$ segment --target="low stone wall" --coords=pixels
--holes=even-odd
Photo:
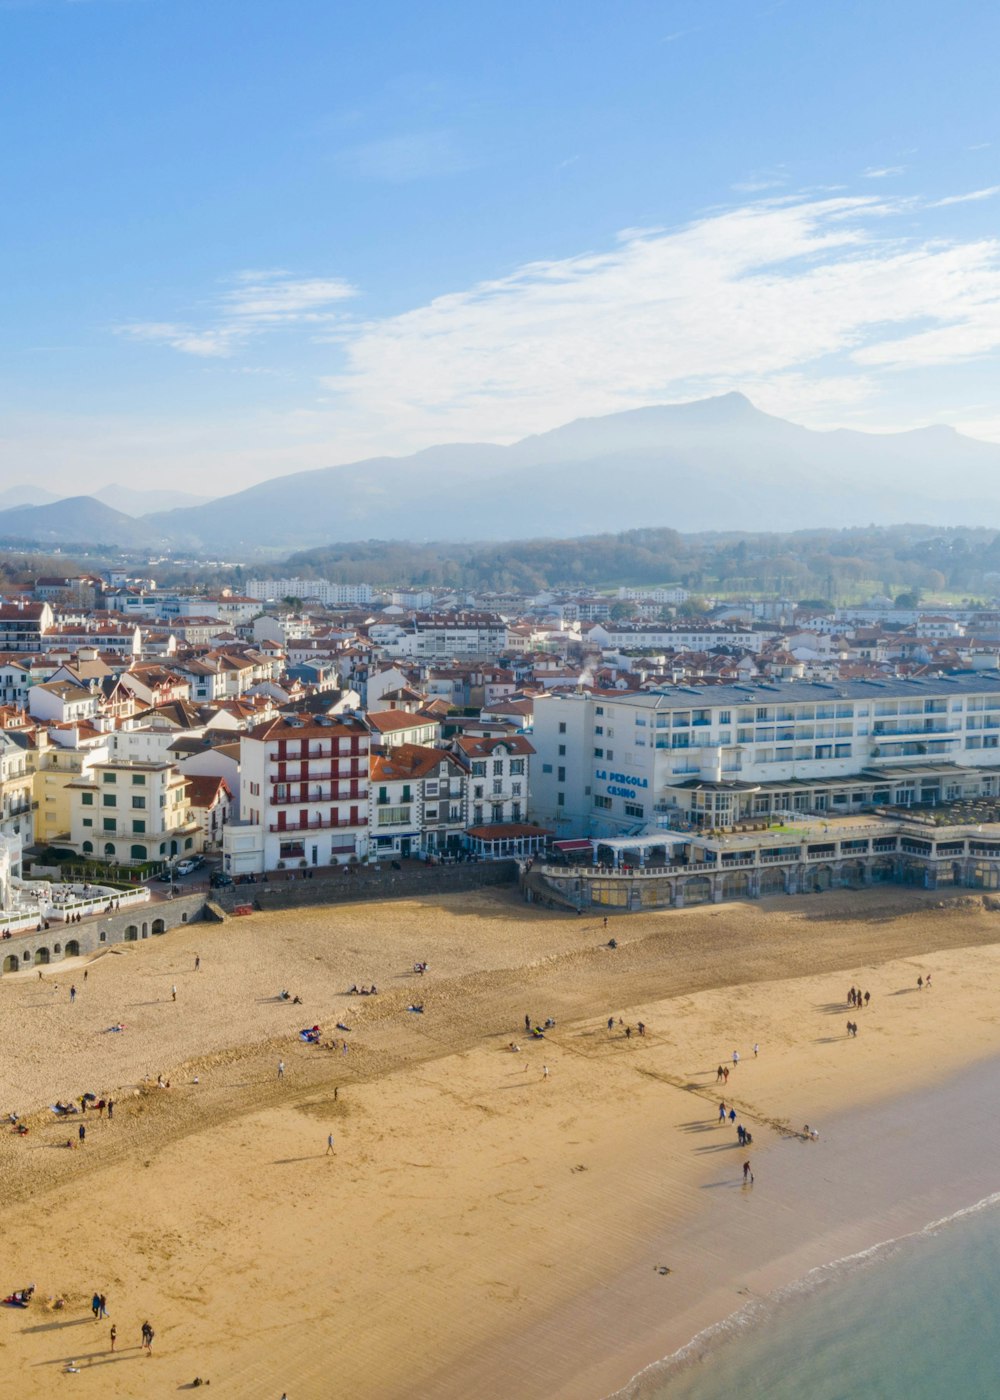
[[[111,945],[142,940],[204,917],[205,895],[199,892],[169,900],[139,904],[112,914],[104,914],[75,923],[50,922],[49,928],[0,940],[0,972],[11,972],[58,962],[63,958],[91,954]]]
[[[242,884],[214,890],[211,897],[229,913],[238,905],[252,904],[262,910],[287,909],[304,906],[372,901],[399,898],[431,897],[517,883],[518,862],[509,860],[433,867],[422,863],[405,863],[399,871],[389,867],[340,867],[344,871],[352,868],[355,873],[323,873],[310,880],[297,876],[294,880],[271,878],[266,883]]]

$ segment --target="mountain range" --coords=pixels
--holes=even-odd
[[[121,543],[241,556],[358,540],[498,540],[545,535],[566,537],[645,526],[669,526],[682,531],[777,531],[927,520],[940,525],[1000,525],[1000,444],[981,442],[942,425],[885,435],[844,429],[817,432],[760,411],[739,393],[682,404],[648,407],[574,422],[511,444],[455,444],[432,447],[405,457],[382,457],[283,476],[207,502],[129,516],[130,493],[82,505],[86,497],[0,511],[0,539],[54,543]]]
[[[154,490],[138,490],[113,483],[87,494],[93,499],[129,516],[138,517],[153,512],[208,503],[211,498],[186,492],[168,489]],[[20,484],[0,490],[0,511],[27,505],[53,504],[62,500],[79,498],[62,496],[45,488],[29,484]]]

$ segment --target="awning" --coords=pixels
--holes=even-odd
[[[592,844],[590,840],[586,839],[570,839],[568,840],[555,841],[551,843],[552,849],[565,853],[592,851]]]

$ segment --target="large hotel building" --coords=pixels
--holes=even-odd
[[[537,699],[534,710],[532,816],[559,837],[634,835],[653,822],[688,827],[718,827],[784,812],[844,814],[881,806],[916,806],[1000,794],[1000,674],[968,672],[929,678],[822,683],[797,681],[696,687],[676,686],[648,692],[583,692]]]

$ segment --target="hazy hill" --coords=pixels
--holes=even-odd
[[[145,523],[114,509],[91,497],[83,496],[59,500],[50,504],[22,507],[0,511],[0,538],[3,542],[34,544],[45,546],[71,544],[102,544],[138,548],[158,548],[162,543],[161,536]]]
[[[185,545],[235,550],[267,545],[278,548],[363,539],[523,539],[539,532],[565,536],[628,528],[639,523],[688,531],[712,529],[778,530],[929,519],[942,524],[1000,524],[1000,445],[978,442],[941,426],[897,434],[810,430],[759,411],[741,394],[730,394],[687,404],[646,408],[577,422],[508,446],[466,444],[431,448],[404,458],[381,458],[276,478],[203,506],[157,514],[145,521]]]

